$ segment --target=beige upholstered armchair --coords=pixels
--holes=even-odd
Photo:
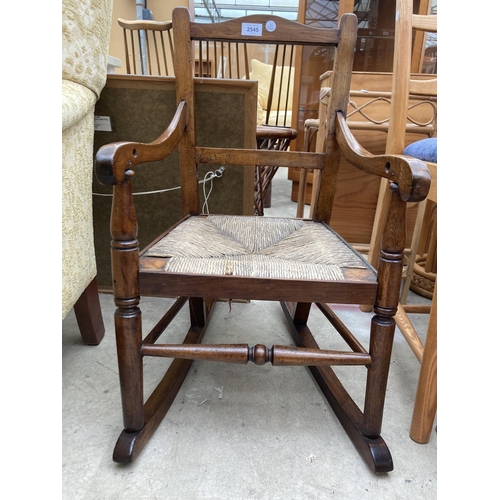
[[[94,106],[105,83],[111,24],[112,0],[63,0],[62,5],[62,315],[63,319],[73,306],[84,343],[98,345],[104,334],[104,328],[97,290],[95,253],[94,248],[92,212],[93,142],[94,132]]]

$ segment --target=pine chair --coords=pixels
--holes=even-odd
[[[169,21],[137,20],[127,20],[119,18],[118,23],[123,30],[125,51],[126,69],[127,74],[156,75],[173,76],[173,68],[172,64],[173,50],[173,44],[171,30],[173,24]],[[147,53],[143,53],[142,46],[144,46]]]
[[[116,444],[113,457],[116,462],[130,462],[141,452],[171,405],[188,372],[193,360],[262,364],[269,362],[276,366],[308,366],[357,450],[376,473],[393,470],[392,456],[380,433],[403,263],[406,203],[425,199],[431,178],[423,162],[398,155],[373,156],[358,145],[350,133],[345,120],[358,19],[350,13],[343,16],[337,29],[317,29],[274,16],[254,15],[215,24],[192,23],[188,9],[179,6],[173,12],[173,28],[176,51],[175,66],[178,108],[170,124],[158,139],[149,144],[129,142],[108,144],[98,151],[95,164],[98,181],[115,186],[111,221],[111,248],[115,304],[117,308],[115,318],[124,428]],[[210,148],[198,146],[195,133],[194,90],[192,39],[232,40],[249,43],[269,43],[282,42],[337,47],[324,151],[307,153],[275,150]],[[224,165],[228,168],[266,164],[320,170],[323,178],[314,220],[245,216],[201,215],[196,165],[205,163]],[[378,273],[328,226],[335,189],[335,177],[341,151],[357,168],[392,181],[390,218],[384,233]],[[138,165],[164,157],[178,150],[184,218],[145,248],[139,250],[138,233],[131,187]],[[279,301],[297,346],[229,344],[203,344],[202,340],[218,299],[229,299]],[[339,320],[328,304],[349,304],[372,303],[375,313],[371,322],[369,347],[365,348]],[[345,351],[320,349],[307,325],[308,316],[314,302],[348,345]],[[140,295],[178,298],[149,334],[142,338]],[[353,365],[351,369],[366,370],[366,388],[363,412],[356,404],[333,371],[332,365]],[[143,360],[145,356],[175,358],[161,381],[145,403],[143,392]],[[192,324],[183,344],[164,344],[155,342],[186,303]]]
[[[398,327],[418,359],[422,364],[410,433],[413,440],[423,444],[428,442],[436,414],[437,404],[437,306],[435,302],[430,306],[406,305],[407,297],[417,260],[418,253],[428,252],[428,265],[435,265],[437,231],[435,217],[426,223],[426,215],[432,213],[428,209],[431,204],[434,210],[437,205],[437,138],[425,139],[409,144],[406,136],[407,130],[407,113],[409,100],[413,97],[420,98],[424,97],[437,100],[437,77],[425,80],[415,79],[412,75],[412,49],[413,31],[437,33],[437,15],[413,14],[413,0],[396,0],[395,45],[391,107],[386,150],[388,154],[404,154],[425,161],[432,178],[432,186],[428,196],[419,206],[412,240],[407,261],[406,277],[403,283],[399,306],[395,317]],[[385,223],[388,217],[391,194],[386,180],[382,178],[368,260],[375,266]],[[407,313],[431,313],[425,346],[417,334]],[[427,296],[437,302],[437,288]]]

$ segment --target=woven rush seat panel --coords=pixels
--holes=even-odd
[[[270,278],[339,281],[344,280],[343,269],[371,269],[365,260],[348,246],[340,237],[325,224],[306,220],[281,218],[210,215],[190,217],[161,239],[142,255],[146,257],[158,257],[166,259],[164,272],[171,273]]]

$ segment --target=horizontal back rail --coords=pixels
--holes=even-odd
[[[317,153],[301,152],[291,151],[238,149],[201,147],[196,147],[196,151],[195,155],[197,163],[220,164],[224,164],[248,166],[276,166],[324,170],[324,155]]]
[[[142,20],[126,20],[119,18],[118,23],[122,28],[132,30],[139,30],[160,31],[164,31],[168,30],[172,28],[172,21],[156,21],[150,20],[146,21]]]
[[[430,95],[435,96],[437,95],[437,78],[430,80],[409,80],[409,90],[410,94],[415,94],[419,95],[424,96]]]
[[[424,15],[412,14],[412,26],[414,29],[428,32],[437,33],[437,15]]]
[[[207,40],[233,41],[240,40],[255,43],[285,43],[297,45],[331,45],[339,42],[339,30],[334,28],[315,28],[275,16],[258,14],[245,17],[245,24],[238,19],[229,20],[222,23],[191,23],[191,37],[196,40],[209,39]]]

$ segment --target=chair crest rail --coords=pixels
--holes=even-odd
[[[117,21],[120,27],[128,29],[140,30],[164,31],[172,28],[172,21],[162,21],[146,20],[148,21],[140,20],[126,20],[119,17]]]
[[[330,28],[318,29],[273,15],[256,14],[245,17],[245,24],[249,25],[250,34],[246,34],[245,27],[239,19],[228,20],[223,23],[190,23],[191,37],[195,39],[211,39],[235,41],[235,33],[239,33],[238,39],[255,43],[282,43],[285,39],[287,43],[301,45],[328,45],[338,43],[340,38],[340,28]],[[254,31],[255,27],[260,25],[260,32]]]

